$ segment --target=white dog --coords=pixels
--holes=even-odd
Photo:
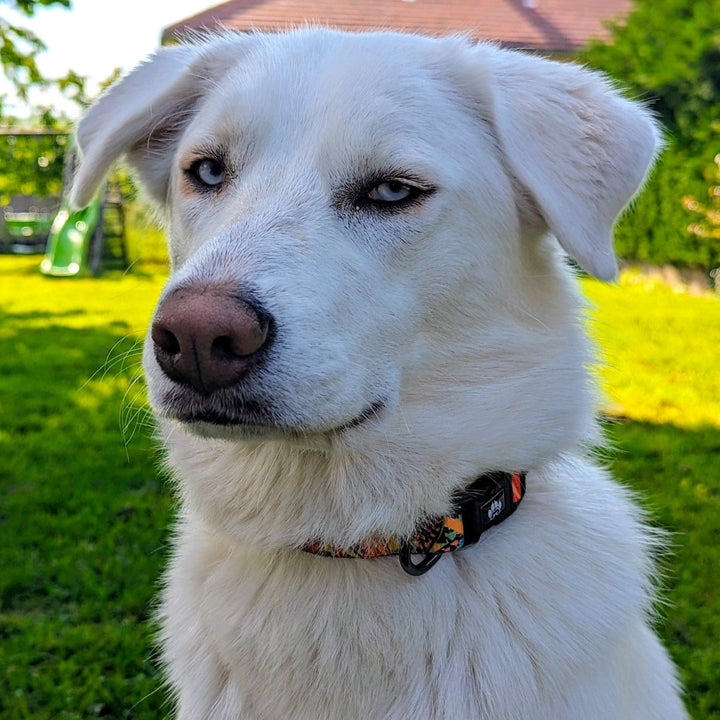
[[[593,416],[592,352],[583,330],[583,309],[565,253],[598,278],[612,279],[617,269],[611,241],[613,221],[641,184],[655,153],[657,132],[647,111],[619,95],[602,77],[574,66],[465,41],[389,33],[347,34],[318,28],[282,34],[226,35],[162,50],[108,91],[81,121],[77,135],[84,158],[76,179],[74,203],[86,204],[116,156],[126,154],[165,218],[173,270],[147,337],[144,360],[148,383],[182,506],[162,607],[162,648],[180,719],[301,719],[676,720],[686,717],[674,668],[652,629],[654,535],[625,491],[588,457],[600,437]]]

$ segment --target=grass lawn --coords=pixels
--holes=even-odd
[[[108,717],[157,719],[167,712],[152,649],[151,605],[166,555],[172,505],[150,436],[139,371],[139,344],[163,279],[160,275],[136,273],[124,277],[110,274],[100,279],[50,280],[36,273],[37,258],[0,257],[0,670],[0,717],[4,720]],[[675,555],[667,561],[666,584],[669,603],[661,608],[659,628],[684,674],[692,716],[698,720],[720,717],[720,599],[718,589],[720,546],[720,298],[686,296],[630,278],[616,287],[585,280],[586,291],[596,305],[594,330],[611,364],[600,369],[608,397],[608,434],[615,447],[610,462],[617,475],[637,489],[660,524],[675,533]]]

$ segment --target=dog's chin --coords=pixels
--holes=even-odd
[[[202,438],[230,440],[255,439],[309,440],[337,436],[379,421],[385,409],[385,401],[375,401],[368,404],[364,410],[345,421],[331,422],[315,421],[311,418],[300,421],[286,421],[269,412],[265,413],[255,410],[251,412],[227,413],[219,411],[213,408],[175,409],[171,406],[155,410],[163,417],[179,424],[187,431]]]
[[[219,423],[206,420],[181,418],[175,417],[171,414],[164,414],[167,418],[176,423],[187,432],[200,438],[232,441],[249,440],[278,440],[287,438],[290,434],[287,430],[279,428],[275,426],[233,422]]]

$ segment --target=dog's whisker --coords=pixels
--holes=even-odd
[[[115,352],[117,348],[131,337],[126,335],[118,339],[108,352],[104,363],[99,367],[87,378],[82,387],[84,388],[99,376],[103,380],[110,370],[137,351],[138,346],[141,341],[135,339],[131,347],[120,353]]]

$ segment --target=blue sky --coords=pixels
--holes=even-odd
[[[72,0],[72,10],[67,10],[60,7],[39,8],[33,18],[26,18],[3,7],[3,14],[16,24],[32,29],[49,47],[39,58],[38,63],[42,72],[48,76],[61,76],[71,69],[91,79],[90,90],[94,92],[98,83],[108,77],[117,66],[127,71],[158,47],[160,34],[163,28],[209,7],[219,4],[221,0],[124,0],[120,2],[109,0]],[[33,99],[38,102],[60,106],[72,117],[76,117],[79,111],[56,95],[36,95]],[[13,97],[10,85],[0,72],[0,93]],[[22,107],[12,107],[19,116],[25,114]]]

